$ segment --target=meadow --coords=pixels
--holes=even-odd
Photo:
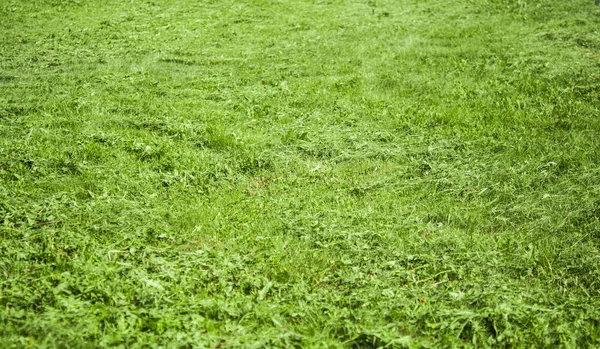
[[[0,348],[463,348],[600,347],[600,7],[591,0],[130,0],[1,0],[0,5]]]

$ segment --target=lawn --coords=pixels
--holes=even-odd
[[[600,347],[600,8],[591,0],[219,0],[2,0],[0,6],[0,346],[4,348],[271,348]]]

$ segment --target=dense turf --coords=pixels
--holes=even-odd
[[[600,9],[590,0],[233,1],[3,0],[0,11],[0,347],[329,347],[475,347],[600,346]]]

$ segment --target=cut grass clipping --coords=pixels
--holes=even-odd
[[[600,347],[600,10],[593,0],[429,0],[231,1],[3,0],[0,11],[0,348],[81,348],[85,347],[258,348],[589,347]]]

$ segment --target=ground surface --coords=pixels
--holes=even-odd
[[[600,10],[591,0],[325,1],[130,1],[4,0],[0,6],[0,347],[285,347],[529,347],[537,346],[594,347],[600,345],[600,33]]]

